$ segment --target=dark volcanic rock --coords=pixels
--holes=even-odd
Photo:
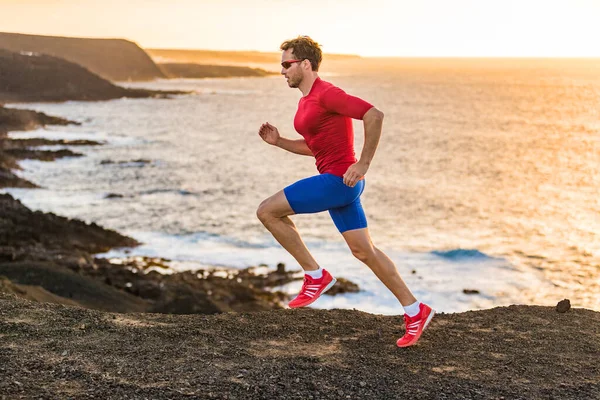
[[[63,139],[57,140],[44,139],[40,138],[22,139],[0,139],[0,150],[9,151],[7,150],[27,149],[31,147],[48,146],[95,146],[102,145],[102,142],[87,140],[67,140]]]
[[[556,307],[556,311],[559,313],[564,313],[568,311],[571,307],[570,301],[569,299],[566,299],[559,301]]]
[[[105,79],[115,81],[126,81],[149,80],[165,77],[161,70],[156,66],[148,54],[133,42],[121,39],[98,39],[63,37],[31,35],[12,33],[0,33],[0,47],[15,52],[29,52],[46,54],[64,59],[82,66]]]
[[[210,314],[218,312],[239,311],[256,311],[280,308],[286,297],[283,293],[265,290],[268,284],[255,284],[259,282],[265,282],[269,280],[253,275],[249,269],[239,270],[217,270],[190,272],[190,271],[171,274],[161,274],[149,268],[158,268],[168,272],[169,268],[159,259],[142,258],[137,257],[122,261],[118,264],[113,264],[105,259],[95,259],[93,267],[83,265],[80,272],[114,287],[151,301],[150,312],[183,314],[192,313],[203,313]]]
[[[42,150],[20,149],[12,149],[8,150],[4,150],[6,154],[16,159],[33,159],[41,161],[53,161],[57,159],[68,157],[80,157],[84,154],[74,152],[70,150],[66,149],[56,150],[57,151],[49,150]]]
[[[5,187],[34,188],[38,187],[37,185],[19,177],[12,172],[11,169],[20,169],[16,159],[28,158],[30,156],[35,156],[35,153],[27,152],[27,154],[15,154],[14,151],[21,151],[31,146],[54,144],[44,139],[37,139],[15,140],[6,138],[6,133],[11,130],[27,130],[46,125],[61,125],[78,124],[78,123],[61,118],[49,116],[43,113],[27,110],[11,109],[0,106],[0,188]],[[43,156],[48,158],[48,153]]]
[[[34,102],[47,101],[56,102],[74,100],[84,101],[105,100],[127,97],[137,98],[152,97],[164,97],[170,94],[182,94],[186,92],[174,91],[167,92],[138,89],[128,89],[117,86],[81,66],[63,59],[41,54],[23,54],[0,49],[0,102]]]
[[[70,304],[74,302],[83,307],[114,312],[142,312],[148,310],[148,303],[135,296],[107,285],[98,283],[95,279],[84,276],[60,265],[50,262],[21,261],[21,262],[0,263],[0,275],[7,277],[13,283],[41,288],[55,296],[52,302],[59,302],[63,304]]]
[[[11,108],[6,108],[0,105],[0,137],[9,131],[18,130],[30,130],[40,126],[51,125],[80,125],[80,122],[71,121],[58,117],[49,116],[43,113],[30,110],[15,109]],[[0,78],[3,74],[0,69]]]
[[[129,247],[139,245],[135,240],[122,235],[114,231],[104,229],[93,223],[87,224],[81,221],[57,216],[51,213],[33,212],[26,207],[19,201],[7,194],[0,194],[0,242],[4,246],[12,246],[18,250],[19,258],[36,259],[48,259],[49,254],[54,256],[58,253],[68,254],[105,252],[114,247]]]
[[[35,184],[17,176],[9,169],[4,168],[0,167],[0,188],[4,187],[25,188],[37,188],[40,187]],[[0,159],[3,158],[0,151]]]
[[[356,293],[360,291],[359,286],[356,284],[344,278],[340,277],[336,279],[338,280],[333,287],[328,290],[325,294],[331,296],[344,293]]]

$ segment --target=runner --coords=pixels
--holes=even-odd
[[[281,136],[277,128],[267,122],[261,126],[258,133],[265,142],[296,154],[315,157],[318,175],[301,180],[283,189],[262,202],[257,211],[257,216],[274,237],[297,261],[305,272],[304,283],[300,292],[288,305],[292,308],[309,306],[336,283],[335,278],[318,264],[305,245],[289,215],[328,211],[354,256],[368,266],[403,305],[406,334],[397,341],[398,347],[406,347],[415,344],[435,313],[428,305],[418,302],[400,276],[394,263],[372,243],[360,197],[365,187],[365,177],[375,153],[381,134],[384,114],[366,101],[347,94],[339,88],[319,78],[318,71],[322,58],[321,46],[306,35],[282,43],[282,74],[291,88],[298,88],[302,94],[294,120],[294,126],[303,139],[288,139]],[[352,119],[364,120],[365,140],[360,159],[355,158]]]

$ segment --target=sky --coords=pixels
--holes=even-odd
[[[323,46],[323,52],[379,56],[423,57],[600,57],[600,0],[287,0],[17,0],[0,0],[0,31],[62,36],[126,38],[148,48],[279,51],[279,46],[283,40],[301,35],[309,35]]]

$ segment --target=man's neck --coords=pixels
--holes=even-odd
[[[312,72],[309,76],[304,78],[298,87],[301,92],[302,92],[303,96],[303,97],[307,96],[310,92],[314,83],[319,77],[317,72]]]

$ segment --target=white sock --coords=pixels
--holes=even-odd
[[[323,268],[322,269],[320,266],[318,270],[310,271],[305,271],[305,274],[315,279],[319,279],[322,278],[323,274]]]
[[[406,306],[403,307],[405,312],[409,317],[413,317],[419,314],[420,310],[420,304],[422,304],[418,301],[416,301],[416,302],[410,305]]]

